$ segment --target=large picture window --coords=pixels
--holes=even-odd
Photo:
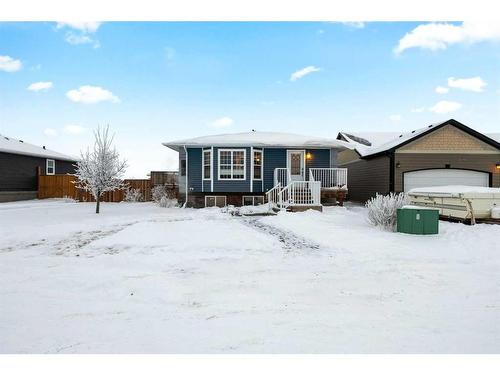
[[[256,180],[261,180],[262,178],[262,151],[260,150],[254,150],[253,159],[253,179]]]
[[[219,180],[244,180],[246,177],[246,149],[221,149],[218,154],[219,174]]]
[[[203,153],[203,179],[208,180],[212,179],[211,178],[211,165],[212,167],[211,158],[211,150],[204,150]]]

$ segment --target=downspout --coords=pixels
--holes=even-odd
[[[253,186],[254,172],[254,160],[253,145],[250,149],[250,191],[252,194],[253,190]]]
[[[188,183],[188,154],[186,146],[184,144],[183,148],[184,147],[186,158],[186,178],[185,191],[186,199],[185,197],[185,202],[183,206],[184,208],[187,207],[188,197],[188,192],[189,188]]]

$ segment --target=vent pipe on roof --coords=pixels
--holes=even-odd
[[[45,150],[46,149],[45,146],[43,146],[41,147]]]
[[[20,143],[23,143],[23,140],[19,140]]]

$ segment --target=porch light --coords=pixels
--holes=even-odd
[[[312,154],[309,152],[307,152],[306,155],[306,160],[311,160],[312,158]]]
[[[400,162],[397,162],[396,167],[398,168],[402,167],[401,166]]]
[[[500,170],[500,163],[497,163],[496,165],[496,169],[499,170]]]

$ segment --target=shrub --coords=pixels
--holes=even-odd
[[[136,189],[128,188],[125,192],[124,201],[129,202],[139,202],[143,201],[142,193],[141,193],[140,189]]]
[[[175,192],[168,189],[163,185],[155,185],[151,190],[152,200],[156,203],[161,207],[169,208],[177,206],[177,199],[175,199]]]
[[[166,196],[166,189],[164,185],[156,185],[151,189],[151,193],[152,199],[154,202],[159,203],[162,198],[162,197]]]
[[[408,198],[406,194],[402,193],[397,194],[391,193],[388,195],[382,195],[378,194],[366,202],[366,206],[368,209],[368,219],[371,224],[375,226],[379,226],[387,230],[394,230],[396,222],[397,209],[402,207],[408,203]]]

